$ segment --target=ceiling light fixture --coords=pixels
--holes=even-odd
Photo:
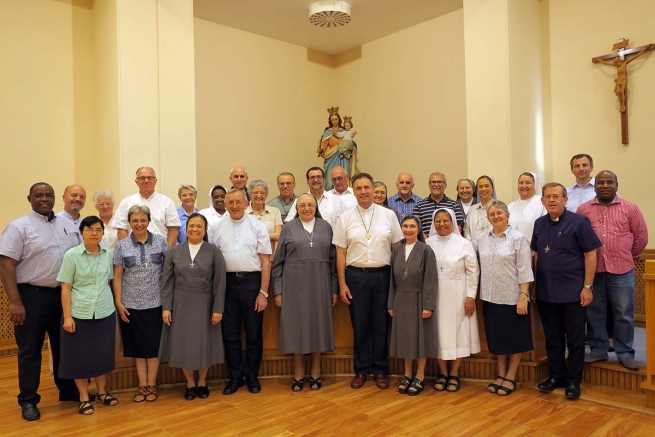
[[[309,14],[309,22],[320,27],[339,27],[347,24],[351,21],[350,6],[348,3],[341,1],[320,1],[310,5]]]

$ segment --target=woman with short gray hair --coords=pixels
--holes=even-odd
[[[187,240],[186,227],[186,223],[190,215],[199,211],[195,206],[197,191],[194,186],[186,184],[181,184],[178,190],[178,197],[181,202],[181,206],[176,210],[180,219],[180,224],[178,236],[176,242],[177,245],[184,242]]]
[[[113,212],[115,201],[113,193],[107,189],[102,189],[94,193],[93,198],[94,205],[104,225],[104,232],[102,241],[108,250],[113,251],[118,240],[117,229],[110,226],[111,220],[113,216]]]
[[[262,222],[267,228],[271,242],[272,251],[274,255],[283,224],[280,211],[275,207],[266,204],[266,199],[268,195],[268,186],[263,180],[253,180],[249,186],[249,190],[251,202],[245,213],[253,216]]]

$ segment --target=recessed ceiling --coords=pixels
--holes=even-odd
[[[246,31],[333,55],[338,54],[407,28],[464,7],[463,0],[346,0],[351,6],[352,21],[348,24],[337,28],[322,28],[312,25],[309,21],[309,6],[317,0],[194,0],[194,15],[199,18],[234,28]]]

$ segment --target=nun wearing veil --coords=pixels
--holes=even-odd
[[[438,282],[436,313],[438,338],[438,358],[439,374],[434,385],[435,390],[454,392],[460,389],[459,370],[463,358],[481,351],[480,345],[477,319],[475,315],[475,302],[479,279],[479,269],[478,260],[473,245],[459,234],[454,210],[447,208],[438,208],[434,213],[429,235],[426,244],[431,247],[436,255]]]
[[[536,219],[546,214],[546,210],[542,203],[540,194],[536,193],[538,182],[536,174],[532,172],[522,172],[518,179],[518,193],[520,198],[508,205],[509,213],[509,225],[514,229],[521,233],[530,242],[532,239],[533,230]]]

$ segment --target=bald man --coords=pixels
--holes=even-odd
[[[232,188],[236,188],[240,189],[244,191],[246,195],[247,201],[250,202],[250,195],[247,189],[248,173],[245,167],[240,166],[236,166],[231,168],[229,175],[229,179],[232,185],[231,189]]]
[[[64,194],[61,196],[64,203],[64,207],[62,211],[57,214],[57,216],[66,218],[74,224],[75,232],[78,243],[82,243],[82,239],[79,233],[79,225],[83,218],[79,212],[84,208],[86,199],[86,191],[80,184],[74,184],[65,188]]]
[[[414,182],[412,174],[407,173],[400,173],[397,178],[396,186],[398,190],[398,193],[388,198],[388,206],[395,211],[400,223],[406,217],[412,214],[417,203],[423,199],[413,193]]]
[[[328,192],[334,197],[335,201],[340,202],[344,211],[349,209],[357,205],[357,200],[352,189],[349,185],[350,177],[344,168],[340,166],[335,166],[330,172],[330,177],[334,187],[334,188]]]

